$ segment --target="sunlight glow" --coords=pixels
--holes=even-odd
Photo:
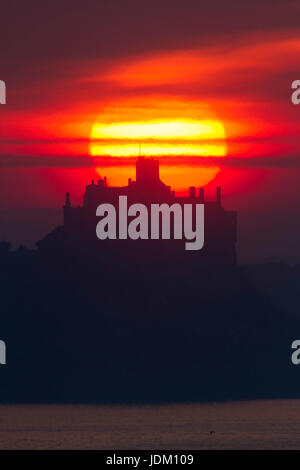
[[[91,139],[124,138],[144,139],[147,138],[158,139],[162,138],[175,139],[182,138],[186,139],[207,138],[225,138],[224,126],[220,122],[214,121],[201,121],[197,122],[189,121],[174,121],[172,122],[135,122],[125,123],[103,124],[98,123],[93,126],[91,134]]]
[[[179,156],[183,155],[188,156],[218,156],[222,157],[226,155],[226,146],[223,144],[216,145],[206,144],[179,144],[175,145],[167,144],[161,144],[143,143],[140,148],[138,144],[100,144],[92,143],[91,146],[90,152],[92,156],[109,155],[107,156],[117,157],[121,156],[124,157],[139,156],[140,154],[144,156],[169,156],[175,155]]]
[[[227,147],[225,141],[225,132],[224,127],[221,122],[210,120],[195,121],[181,120],[166,122],[139,122],[117,123],[107,124],[97,123],[92,127],[91,136],[90,152],[92,156],[98,156],[102,155],[126,157],[139,155],[152,156],[164,155],[225,156],[227,153]],[[206,141],[201,143],[201,139]]]

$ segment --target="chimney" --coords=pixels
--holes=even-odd
[[[219,186],[217,186],[216,191],[216,196],[217,202],[220,206],[221,204],[221,187]]]
[[[195,187],[190,187],[189,190],[189,197],[192,199],[194,199],[196,195]]]
[[[107,185],[107,178],[108,177],[104,176],[104,186],[106,189]]]
[[[130,178],[128,178],[128,186],[130,186],[132,181],[132,179]]]
[[[204,203],[204,189],[205,188],[201,187],[199,189],[199,201],[200,203]]]

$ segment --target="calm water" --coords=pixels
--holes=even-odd
[[[7,449],[160,449],[300,449],[300,400],[241,402],[222,404],[204,404],[149,406],[84,406],[80,405],[14,406],[0,406],[0,449]],[[210,435],[211,430],[216,434]]]

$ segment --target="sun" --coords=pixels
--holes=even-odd
[[[131,166],[128,159],[141,155],[145,157],[154,157],[161,160],[160,166],[162,179],[175,190],[182,190],[190,186],[207,185],[219,172],[219,167],[200,167],[196,162],[198,157],[226,157],[228,151],[225,128],[209,105],[195,102],[187,102],[179,98],[170,98],[153,96],[112,103],[106,107],[91,127],[89,150],[91,157],[108,157],[108,162],[117,157],[119,163],[123,158],[126,165],[112,163],[104,168],[97,168],[97,174],[106,175],[110,184],[115,186],[127,184],[127,177],[134,178],[134,162]],[[194,163],[192,167],[187,160],[192,157]],[[186,156],[187,164],[183,164]],[[168,156],[168,164],[165,163]],[[180,158],[181,164],[177,164]]]
[[[145,156],[182,156],[186,155],[191,156],[225,156],[227,151],[227,147],[225,143],[225,129],[221,122],[210,120],[204,120],[200,121],[194,120],[179,119],[167,121],[125,122],[109,123],[109,124],[98,122],[93,125],[91,132],[90,155],[95,156],[126,157],[138,156],[141,152]]]

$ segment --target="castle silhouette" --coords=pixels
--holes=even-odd
[[[199,264],[235,265],[237,261],[236,251],[237,231],[237,211],[228,211],[223,208],[221,200],[221,187],[216,187],[216,201],[206,201],[204,195],[204,188],[189,187],[189,197],[177,197],[174,191],[160,179],[159,170],[159,161],[152,158],[139,157],[136,163],[136,181],[128,180],[128,186],[114,187],[108,185],[106,177],[98,180],[96,185],[94,181],[86,187],[82,206],[72,207],[70,193],[66,194],[65,204],[63,208],[64,222],[63,226],[57,228],[37,244],[39,251],[52,253],[61,248],[68,249],[72,248],[86,255],[93,250],[93,255],[102,255],[102,261],[106,257],[115,255],[131,262],[146,262],[155,263],[173,260],[174,264],[188,262],[190,268]],[[181,204],[204,204],[204,248],[196,252],[184,252],[184,240],[101,240],[97,239],[95,229],[99,218],[96,217],[96,208],[103,203],[110,203],[117,207],[119,196],[127,196],[128,204],[141,203],[149,207],[154,203]]]
[[[236,212],[227,211],[222,207],[220,187],[215,201],[205,201],[203,189],[190,188],[188,197],[179,197],[159,179],[159,164],[157,160],[140,158],[136,164],[136,180],[123,187],[110,187],[104,178],[87,186],[82,207],[72,207],[69,193],[64,206],[64,223],[37,243],[38,250],[9,250],[9,243],[0,243],[1,327],[1,337],[9,347],[8,364],[2,369],[0,402],[59,403],[141,403],[264,398],[299,397],[299,371],[290,362],[290,343],[300,329],[300,318],[287,312],[258,284],[261,278],[267,286],[273,283],[279,293],[290,297],[290,286],[299,284],[300,267],[272,266],[245,266],[236,264]],[[205,242],[203,250],[186,252],[183,240],[99,240],[96,236],[96,207],[103,202],[116,203],[120,195],[127,195],[129,203],[204,203]]]

